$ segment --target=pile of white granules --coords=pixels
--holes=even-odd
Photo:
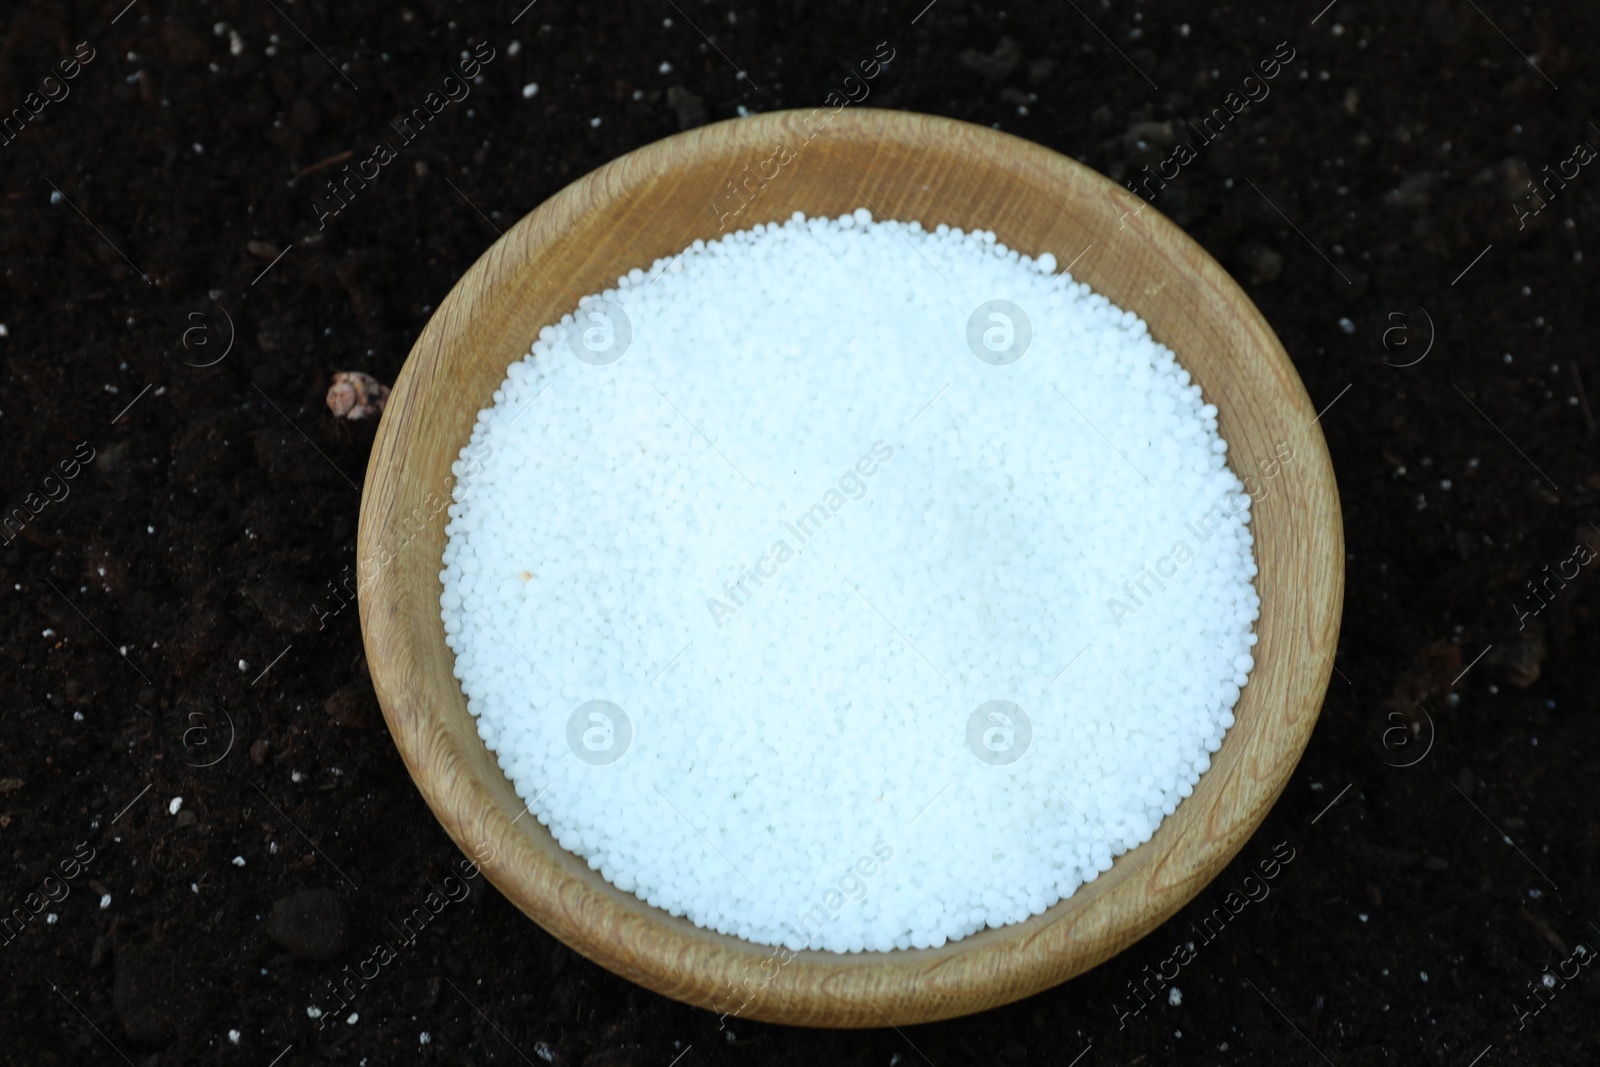
[[[1148,838],[1210,766],[1251,668],[1259,608],[1244,486],[1227,466],[1214,408],[1143,322],[1055,270],[1054,256],[1022,257],[987,233],[874,220],[864,211],[754,227],[628,274],[541,334],[484,408],[458,463],[441,576],[443,624],[478,731],[541,824],[618,888],[704,927],[768,945],[850,952],[933,946],[1039,914]]]

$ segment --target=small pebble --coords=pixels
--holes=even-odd
[[[357,371],[341,371],[333,374],[333,383],[326,394],[326,404],[335,417],[354,421],[379,416],[383,410],[391,388],[365,372]]]

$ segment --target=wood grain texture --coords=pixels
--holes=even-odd
[[[1254,305],[1211,257],[1154,209],[1098,174],[1035,144],[970,124],[899,112],[822,109],[759,115],[686,132],[619,158],[561,191],[519,222],[464,275],[426,325],[394,387],[369,462],[360,521],[360,613],[372,679],[394,740],[414,780],[446,830],[505,896],[546,930],[597,963],[659,993],[719,1012],[800,1025],[846,1027],[901,1025],[967,1014],[1019,999],[1087,970],[1142,938],[1200,891],[1248,840],[1286,783],[1310,736],[1329,680],[1343,594],[1343,534],[1334,475],[1313,408],[1289,359]],[[1193,793],[1144,845],[1116,860],[1110,871],[1037,917],[935,949],[843,955],[807,950],[779,966],[772,949],[696,928],[609,886],[531,817],[479,737],[452,669],[439,614],[441,557],[452,464],[509,364],[526,353],[538,331],[623,273],[721,232],[804,213],[837,215],[864,205],[880,217],[989,229],[1024,254],[1050,252],[1079,279],[1147,321],[1154,337],[1170,346],[1216,406],[1232,465],[1242,475],[1287,442],[1295,456],[1263,485],[1252,511],[1262,606],[1255,669],[1225,741]],[[757,193],[738,213],[726,183],[746,178]]]

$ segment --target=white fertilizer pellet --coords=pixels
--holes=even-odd
[[[460,455],[441,576],[443,624],[478,731],[540,823],[617,887],[702,926],[764,944],[841,952],[934,946],[1041,913],[1145,840],[1191,791],[1220,745],[1251,667],[1258,608],[1247,495],[1227,464],[1214,409],[1142,321],[1055,270],[1054,256],[1022,257],[987,233],[876,222],[865,212],[757,226],[630,273],[540,334],[529,355],[513,365]]]

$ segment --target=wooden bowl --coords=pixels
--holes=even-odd
[[[1251,836],[1283,788],[1309,739],[1331,672],[1343,590],[1343,536],[1334,475],[1312,405],[1287,355],[1255,306],[1214,260],[1154,208],[1097,173],[1034,143],[958,121],[893,111],[824,109],[757,115],[686,132],[625,155],[568,186],[520,221],[471,267],[432,316],[395,383],[370,458],[360,520],[360,613],[372,679],[394,740],[419,789],[446,830],[511,902],[562,942],[616,973],[671,998],[731,1015],[809,1026],[868,1027],[917,1023],[971,1013],[1026,997],[1091,968],[1145,936],[1206,886]],[[780,967],[767,947],[697,928],[609,885],[531,817],[476,732],[446,647],[439,609],[441,557],[452,464],[509,366],[526,352],[540,329],[627,271],[724,232],[802,212],[837,216],[862,206],[877,216],[988,230],[1026,254],[1052,253],[1093,289],[1143,317],[1155,338],[1171,347],[1216,407],[1234,471],[1251,476],[1261,611],[1254,673],[1235,710],[1236,722],[1192,794],[1146,843],[1115,861],[1111,870],[1037,917],[932,949],[843,955],[807,950]],[[1273,466],[1281,446],[1293,459]]]

